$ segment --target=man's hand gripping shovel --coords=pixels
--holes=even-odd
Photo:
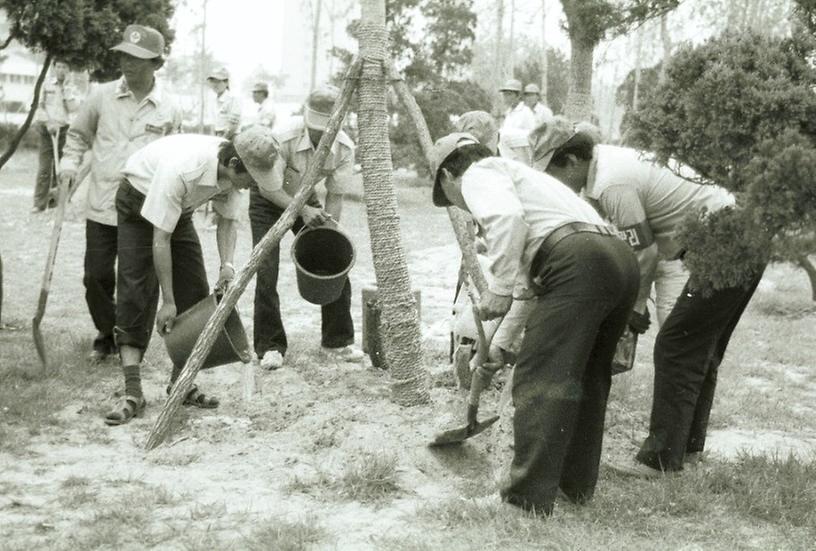
[[[468,290],[472,305],[479,341],[475,359],[476,369],[473,371],[467,405],[466,426],[448,430],[437,434],[429,445],[434,446],[442,446],[462,443],[463,441],[484,431],[492,425],[500,418],[497,414],[483,421],[478,421],[478,412],[481,392],[488,387],[494,375],[502,365],[487,363],[489,346],[478,312],[478,301],[471,285]]]
[[[65,180],[58,183],[58,198],[53,228],[50,243],[48,256],[46,262],[37,308],[32,321],[32,333],[35,346],[44,371],[47,367],[47,359],[44,340],[40,329],[40,325],[44,315],[50,288],[51,281],[64,218],[65,208],[71,181]],[[51,137],[55,167],[59,166],[58,135],[52,132]]]

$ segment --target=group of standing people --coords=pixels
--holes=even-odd
[[[501,364],[513,356],[514,454],[509,478],[501,489],[502,499],[514,505],[549,515],[559,492],[578,504],[591,498],[598,479],[606,406],[611,384],[611,367],[617,344],[626,327],[643,334],[650,325],[647,303],[660,261],[678,263],[687,252],[675,238],[685,217],[737,207],[733,195],[720,187],[696,181],[689,166],[666,167],[653,162],[646,152],[602,143],[597,127],[554,116],[534,125],[527,135],[518,130],[505,137],[507,121],[532,118],[520,102],[520,83],[512,81],[501,89],[507,111],[501,127],[486,111],[461,114],[456,124],[458,131],[437,141],[433,150],[433,203],[437,206],[458,206],[472,215],[486,250],[488,287],[478,300],[481,320],[502,319],[515,326],[503,333],[513,335],[523,331],[522,345],[512,352],[501,347],[516,340],[503,338],[500,346],[490,345],[488,361]],[[731,336],[763,273],[758,269],[747,287],[723,288],[705,296],[689,285],[687,273],[683,285],[663,286],[674,290],[672,298],[658,297],[661,323],[654,346],[654,394],[648,435],[631,461],[609,465],[620,474],[647,478],[678,471],[701,459],[720,365]],[[518,302],[527,302],[522,320],[510,311]]]
[[[300,180],[324,131],[340,90],[330,86],[321,87],[306,99],[303,115],[274,130],[275,114],[266,85],[256,85],[252,93],[258,109],[242,121],[239,102],[229,91],[229,75],[222,67],[210,73],[208,81],[219,99],[213,135],[181,134],[182,112],[177,98],[167,91],[155,72],[164,64],[165,42],[160,31],[141,25],[128,25],[121,42],[112,48],[119,56],[122,78],[95,86],[82,104],[71,108],[75,116],[66,129],[61,120],[58,130],[68,132],[57,175],[65,184],[73,184],[83,157],[90,156],[85,236],[84,282],[86,303],[97,331],[89,360],[99,362],[118,355],[125,387],[105,416],[107,425],[121,425],[141,414],[146,405],[141,383],[142,362],[154,327],[161,336],[172,331],[176,317],[212,292],[192,215],[196,209],[211,201],[216,215],[216,239],[220,262],[215,288],[224,290],[233,278],[237,228],[243,206],[242,190],[251,189],[249,215],[254,243],[258,242],[284,211],[301,184]],[[254,322],[255,350],[264,368],[281,368],[287,348],[277,291],[278,250],[261,265],[256,289]],[[354,164],[353,143],[341,131],[322,170],[327,191],[324,203],[315,193],[294,224],[296,229],[341,219],[343,198]],[[325,354],[340,361],[360,361],[364,354],[354,346],[354,330],[350,313],[351,288],[348,282],[339,300],[322,308],[322,345]],[[220,400],[193,387],[185,398],[185,404],[202,408],[218,407]],[[47,95],[48,116],[64,100]],[[179,376],[183,365],[173,365],[170,384]]]

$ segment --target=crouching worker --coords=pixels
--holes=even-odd
[[[521,163],[494,156],[470,134],[458,133],[440,139],[433,147],[433,202],[437,207],[454,205],[469,211],[484,233],[492,278],[488,288],[480,298],[479,310],[481,319],[495,319],[508,313],[513,299],[537,295],[526,322],[525,335],[518,354],[512,386],[514,405],[514,453],[509,480],[501,491],[502,498],[515,506],[550,515],[559,487],[569,499],[579,504],[592,497],[598,476],[605,412],[611,377],[611,364],[616,345],[625,327],[638,291],[638,266],[634,255],[591,207],[562,183]]]
[[[141,387],[140,365],[149,342],[154,318],[158,333],[164,335],[172,331],[175,317],[210,294],[200,243],[191,217],[195,209],[211,199],[219,216],[216,238],[221,263],[217,286],[224,289],[234,276],[233,257],[236,239],[236,225],[241,209],[240,192],[251,184],[268,178],[276,155],[276,143],[268,127],[250,127],[230,141],[214,136],[184,135],[169,136],[156,141],[133,154],[125,165],[116,198],[119,227],[118,243],[117,314],[115,333],[125,380],[124,393],[105,419],[108,425],[124,424],[142,412],[146,404]],[[217,408],[218,400],[201,392],[194,386],[184,400],[186,404],[202,408]],[[170,381],[175,381],[184,365],[174,365]],[[162,305],[156,312],[161,289]]]

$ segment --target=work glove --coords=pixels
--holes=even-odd
[[[643,314],[633,310],[630,315],[628,323],[628,326],[631,331],[636,334],[643,334],[650,328],[650,317],[648,309],[645,309]]]

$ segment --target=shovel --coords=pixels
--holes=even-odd
[[[59,183],[58,200],[52,233],[37,308],[32,321],[32,331],[35,347],[42,364],[43,372],[47,367],[47,359],[44,340],[40,327],[44,314],[49,293],[55,260],[60,238],[64,218],[65,208],[70,182]],[[51,134],[52,141],[54,161],[58,167],[59,157],[57,135]]]
[[[470,288],[469,292],[473,305],[473,309],[479,340],[479,345],[476,355],[476,361],[477,367],[472,376],[467,409],[467,424],[463,427],[447,430],[437,434],[428,445],[432,447],[458,444],[471,437],[479,434],[491,426],[499,419],[498,414],[483,421],[477,421],[480,397],[481,393],[489,384],[497,369],[492,369],[484,364],[488,354],[488,344],[481,321],[479,319],[475,298]]]

